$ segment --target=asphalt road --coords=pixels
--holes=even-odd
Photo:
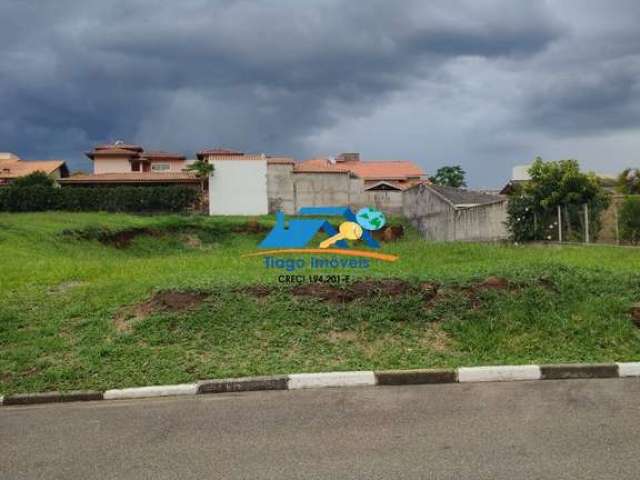
[[[362,388],[247,393],[147,400],[99,402],[0,408],[0,479],[12,479],[242,479],[405,479],[637,479],[640,475],[640,379],[609,379]]]

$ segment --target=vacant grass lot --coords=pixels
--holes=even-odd
[[[326,370],[417,368],[506,363],[640,360],[640,334],[627,313],[632,303],[640,300],[640,250],[600,246],[513,246],[424,243],[410,230],[404,240],[386,244],[382,251],[400,255],[397,263],[372,262],[370,270],[351,270],[351,278],[402,279],[407,282],[357,284],[349,295],[340,296],[321,288],[310,291],[277,286],[278,270],[265,269],[260,258],[244,258],[240,255],[254,251],[261,236],[258,224],[239,219],[163,216],[148,217],[112,214],[43,213],[39,214],[0,214],[0,393],[86,388],[107,388],[185,382],[206,378]],[[136,238],[130,229],[145,233]],[[273,219],[259,219],[266,226]],[[265,283],[273,288],[255,287]]]

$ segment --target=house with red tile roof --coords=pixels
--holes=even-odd
[[[68,176],[69,172],[64,160],[24,160],[12,153],[0,153],[0,186],[10,184],[18,178],[37,172],[43,172],[55,181],[58,181]]]
[[[314,158],[298,162],[289,157],[260,154],[250,154],[226,148],[214,148],[198,152],[197,157],[213,164],[217,168],[213,180],[221,191],[219,199],[212,186],[212,201],[217,204],[211,211],[215,214],[259,214],[281,210],[292,215],[303,207],[332,206],[349,206],[354,208],[373,206],[391,213],[399,213],[402,209],[402,192],[414,185],[427,181],[424,171],[414,162],[403,160],[363,161],[358,153],[344,153],[334,157]],[[265,175],[267,201],[261,201],[255,198],[258,190],[255,175]]]
[[[428,182],[424,171],[416,163],[405,160],[362,160],[359,153],[343,153],[333,157],[314,158],[297,163],[293,169],[293,178],[295,194],[295,207],[312,206],[347,205],[356,208],[371,206],[389,213],[402,213],[403,191],[422,182]]]
[[[361,161],[359,153],[343,153],[335,157],[328,157],[309,159],[297,164],[294,171],[300,173],[348,172],[352,175],[363,180],[365,190],[375,189],[386,190],[403,190],[425,180],[425,173],[420,167],[411,161],[403,160],[387,160]]]
[[[405,160],[361,160],[359,153],[343,153],[335,157],[323,157],[299,161],[287,156],[245,152],[229,148],[215,147],[201,150],[195,154],[198,159],[214,165],[215,169],[210,184],[211,212],[215,214],[261,214],[280,210],[291,215],[303,207],[348,206],[355,208],[373,206],[390,213],[399,213],[402,209],[403,191],[419,183],[428,181],[422,169],[413,162]],[[198,186],[199,180],[195,174],[185,170],[192,161],[181,154],[161,151],[145,150],[142,146],[118,141],[112,144],[98,145],[85,154],[93,163],[93,174],[77,174],[59,181],[63,186],[136,185],[159,185],[184,184]]]
[[[199,181],[193,173],[184,171],[190,162],[181,154],[162,151],[146,150],[141,145],[129,144],[119,141],[112,144],[98,145],[85,154],[93,162],[93,174],[84,174],[74,175],[61,181],[62,186],[75,185],[87,186],[110,185],[162,185],[177,184],[198,185]]]

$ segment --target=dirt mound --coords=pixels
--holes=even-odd
[[[73,237],[80,240],[88,240],[86,241],[96,240],[103,244],[119,248],[127,248],[135,238],[142,236],[153,236],[158,237],[162,235],[162,231],[146,227],[136,227],[115,231],[102,227],[90,227],[78,230],[65,230],[61,233],[65,236]]]
[[[273,292],[274,288],[266,285],[255,285],[247,287],[240,289],[240,291],[249,295],[257,298],[261,298],[269,296]]]
[[[293,288],[291,291],[293,295],[298,296],[317,298],[340,303],[343,302],[350,302],[360,298],[369,298],[372,296],[392,296],[392,297],[420,292],[426,301],[430,300],[437,295],[437,285],[429,283],[424,283],[417,285],[401,279],[389,279],[379,280],[369,279],[354,282],[344,287],[339,287],[328,284],[318,283],[313,283],[301,285]]]
[[[200,224],[196,222],[159,225],[147,227],[134,227],[115,231],[103,226],[91,226],[76,230],[65,230],[61,233],[65,236],[87,241],[96,240],[104,245],[122,249],[129,248],[137,237],[176,238],[189,248],[201,248],[205,244],[217,243],[238,234],[251,235],[261,234],[269,230],[268,226],[263,225],[256,220],[250,220],[245,223],[220,225],[216,224]]]
[[[395,241],[404,238],[404,227],[401,225],[390,225],[385,227],[380,230],[374,232],[374,238],[380,241],[389,242]]]
[[[629,313],[631,314],[632,321],[636,327],[640,328],[640,303],[637,303],[632,306]]]
[[[478,285],[476,288],[481,290],[484,289],[488,289],[505,290],[510,288],[510,284],[508,280],[500,277],[490,276]]]
[[[208,295],[204,292],[182,291],[167,290],[156,293],[149,299],[136,305],[123,308],[118,312],[114,318],[114,323],[118,331],[129,331],[135,322],[142,320],[153,314],[163,312],[179,312],[192,310],[201,305]]]
[[[256,220],[249,220],[244,224],[236,226],[232,229],[234,233],[244,233],[255,234],[264,233],[270,230],[270,228],[260,223]]]

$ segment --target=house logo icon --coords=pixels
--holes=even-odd
[[[380,244],[373,236],[373,232],[384,227],[386,223],[386,219],[383,213],[371,208],[362,208],[356,214],[348,207],[306,207],[299,210],[297,218],[291,218],[287,221],[284,213],[279,210],[276,214],[276,224],[259,245],[261,250],[248,256],[295,253],[334,254],[361,257],[367,257],[387,261],[395,261],[398,257],[394,255],[384,254],[367,250],[359,250],[350,248],[350,242],[356,242],[375,250],[380,249]],[[326,218],[342,217],[344,220],[337,229]],[[312,243],[319,234],[326,237],[316,245]]]
[[[366,228],[371,225],[365,222],[373,216],[381,220],[376,223],[381,229],[387,221],[382,213],[372,209],[361,209],[357,216],[347,207],[308,207],[300,209],[299,216],[316,217],[343,217],[346,221],[341,224],[338,232],[325,218],[313,218],[291,219],[285,226],[285,215],[280,211],[276,213],[276,226],[272,229],[264,240],[260,243],[259,248],[305,248],[319,232],[323,232],[330,237],[326,240],[320,243],[319,248],[327,248],[334,245],[341,248],[349,248],[348,240],[362,240],[368,247],[376,249],[380,248],[379,243],[374,239],[370,230]],[[357,217],[361,217],[360,223]]]

